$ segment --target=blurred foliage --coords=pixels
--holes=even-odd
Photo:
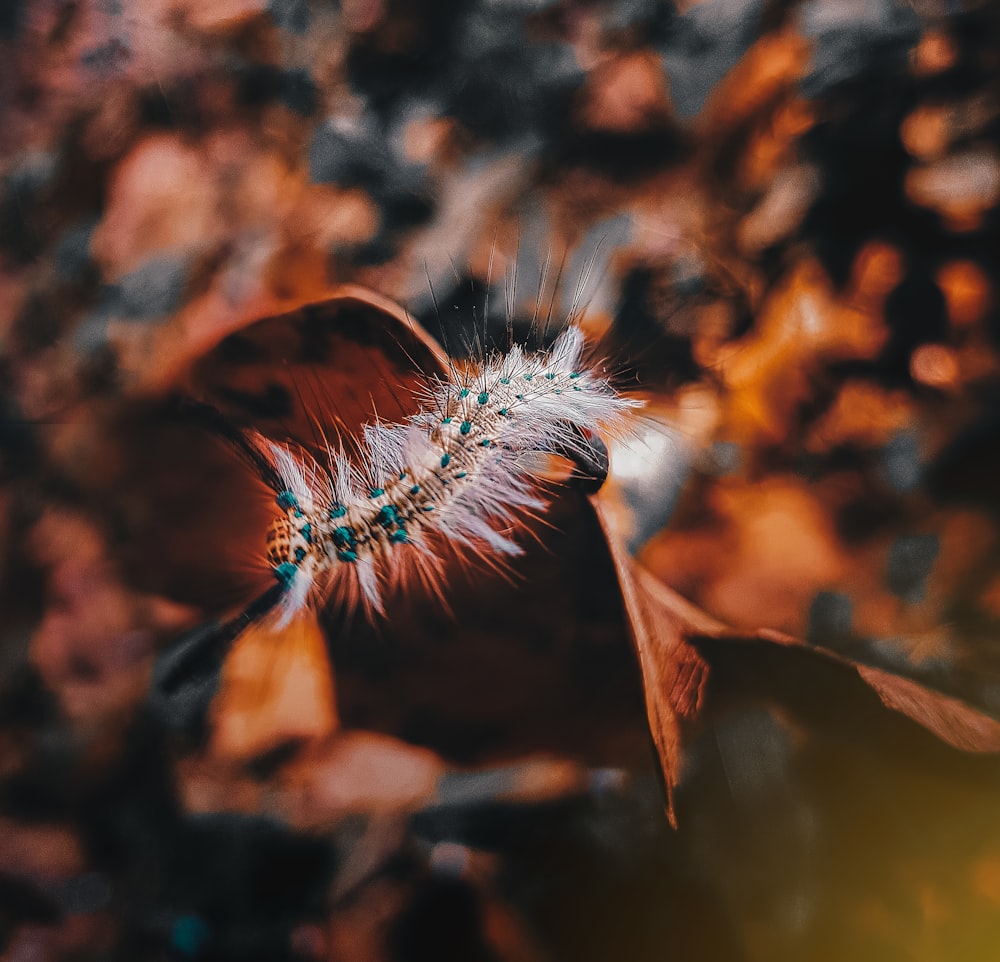
[[[12,0],[0,8],[0,948],[4,959],[674,960],[990,960],[1000,935],[999,767],[991,753],[1000,706],[998,151],[1000,14],[987,0],[563,0]],[[262,537],[267,508],[252,480],[208,433],[170,413],[178,392],[210,400],[240,427],[306,440],[317,406],[350,432],[371,414],[405,414],[416,369],[434,370],[434,338],[456,352],[473,315],[499,336],[509,309],[522,336],[532,315],[563,317],[578,296],[588,304],[583,324],[624,386],[650,401],[639,447],[616,451],[598,522],[582,495],[567,491],[511,581],[474,571],[455,573],[445,611],[432,599],[403,599],[384,625],[347,624],[337,611],[278,649],[245,632],[227,658],[219,627],[262,589],[242,561]],[[663,787],[672,793],[676,830],[665,817]]]

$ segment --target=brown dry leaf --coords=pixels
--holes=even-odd
[[[700,122],[709,130],[730,130],[746,120],[795,84],[800,78],[811,54],[811,43],[791,28],[760,38],[728,74],[713,90],[708,99]]]
[[[324,636],[314,612],[306,609],[285,627],[272,615],[252,624],[239,636],[223,667],[220,691],[213,706],[212,750],[221,757],[238,760],[253,759],[292,741],[313,741],[330,736],[339,726],[332,677]]]
[[[239,326],[195,361],[181,381],[192,395],[215,406],[238,424],[250,424],[270,439],[288,438],[307,445],[321,444],[318,420],[331,435],[355,436],[361,425],[377,415],[389,421],[413,413],[411,395],[423,377],[446,374],[447,365],[440,347],[410,314],[389,299],[356,285],[343,285],[324,300],[299,305]]]
[[[1000,722],[958,699],[933,690],[911,680],[849,659],[781,632],[765,629],[750,633],[733,629],[709,615],[658,580],[629,555],[624,545],[627,528],[625,509],[612,488],[591,500],[613,557],[641,671],[650,727],[660,758],[667,795],[667,814],[675,826],[674,791],[683,773],[686,733],[703,716],[713,663],[726,660],[728,652],[752,653],[755,647],[763,656],[797,649],[820,665],[824,662],[849,668],[878,695],[883,705],[910,718],[949,745],[966,752],[985,753],[1000,752]],[[746,694],[751,694],[755,684],[746,678]]]
[[[949,744],[963,751],[981,753],[1000,753],[1000,722],[976,710],[960,700],[929,689],[910,679],[894,675],[882,670],[863,665],[856,665],[858,673],[878,694],[885,705],[911,718]]]
[[[676,827],[672,790],[680,779],[683,762],[683,722],[695,719],[701,708],[704,687],[707,680],[707,666],[698,653],[685,642],[681,629],[684,619],[663,598],[650,590],[651,578],[634,563],[623,547],[607,504],[595,497],[591,501],[612,555],[640,667],[650,728],[660,758],[667,797],[667,814]]]

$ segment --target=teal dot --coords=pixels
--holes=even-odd
[[[407,532],[401,528],[392,533],[389,540],[393,543],[406,543],[407,539]]]
[[[422,510],[426,512],[429,512],[434,510],[434,505],[428,504],[423,506],[422,505]]]
[[[463,435],[469,435],[471,428],[471,423],[467,421],[463,421],[460,427],[460,433]]]
[[[481,446],[486,447],[490,446],[491,442],[490,439],[483,439],[480,443]]]
[[[371,488],[369,496],[371,498],[376,498],[381,496],[385,493],[384,489],[380,487]]]
[[[304,539],[308,544],[312,544],[312,525],[307,522],[301,527],[300,532]]]
[[[410,495],[416,495],[421,491],[420,485],[415,484],[411,487],[409,491]]]
[[[447,417],[443,419],[441,423],[444,425],[450,424],[453,420],[452,417]]]
[[[573,372],[569,374],[569,378],[572,379],[576,379],[580,377],[580,374],[577,372]]]
[[[407,473],[405,470],[402,470],[399,475],[399,480],[403,480],[406,477]]]
[[[529,382],[533,379],[533,375],[529,374],[525,374],[523,377],[524,380]]]
[[[499,409],[499,415],[503,416],[507,416],[508,414],[508,408],[504,407],[504,408]]]
[[[443,468],[448,466],[451,460],[450,454],[446,452],[447,453],[443,454],[440,460],[440,466]]]
[[[186,915],[178,918],[172,928],[170,941],[173,947],[181,954],[187,956],[194,956],[200,953],[209,937],[209,929],[206,923],[199,917],[195,915]]]
[[[554,394],[556,395],[560,395],[563,393],[561,389],[558,388],[554,390]]]
[[[392,505],[386,505],[379,510],[376,520],[383,526],[386,527],[396,522],[397,516],[397,509]]]
[[[357,561],[358,556],[356,552],[352,550],[341,550],[336,554],[339,560],[347,562],[353,562]]]
[[[340,547],[348,546],[353,547],[357,541],[355,532],[352,528],[346,527],[337,527],[332,533],[332,539],[335,546]]]
[[[544,375],[546,380],[554,380],[555,376],[555,374],[550,372]]]
[[[573,385],[573,390],[576,391],[581,391],[581,387],[578,385]]]
[[[330,519],[337,519],[346,515],[347,511],[346,507],[338,503],[328,511]]]
[[[287,588],[291,585],[294,580],[298,570],[295,564],[288,562],[284,562],[271,569],[275,579]]]
[[[489,401],[489,394],[486,392],[481,392],[477,398],[478,404],[483,405],[487,404]]]
[[[460,471],[454,476],[458,479],[461,479],[466,477],[468,472],[464,471]]]
[[[295,559],[298,563],[302,562],[305,558],[307,553],[305,548],[301,547],[296,547],[295,554]]]
[[[499,383],[502,385],[508,385],[511,383],[509,378],[503,377],[505,378],[501,378]]]
[[[522,394],[517,394],[515,399],[523,401],[524,399],[524,395]]]
[[[276,498],[276,502],[278,506],[284,509],[299,508],[298,500],[294,493],[286,490],[278,494]]]
[[[459,393],[459,398],[463,398],[467,397],[471,393],[469,389],[463,388]]]

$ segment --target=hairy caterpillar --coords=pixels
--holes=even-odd
[[[261,483],[251,500],[245,487],[198,516],[217,549],[195,572],[210,577],[216,566],[235,588],[237,570],[253,574],[253,600],[224,621],[211,621],[184,634],[156,660],[151,697],[156,714],[185,739],[202,740],[210,712],[213,749],[231,758],[257,757],[286,741],[323,736],[336,728],[336,699],[329,670],[325,612],[346,628],[355,615],[377,634],[381,613],[411,612],[410,599],[432,598],[444,613],[450,609],[446,582],[456,573],[452,561],[481,563],[516,575],[510,560],[521,553],[530,518],[546,509],[553,479],[567,474],[544,455],[561,455],[572,463],[576,487],[589,491],[599,488],[609,469],[604,440],[633,434],[629,413],[643,403],[620,395],[598,361],[586,349],[575,303],[554,342],[534,311],[525,339],[544,348],[512,347],[506,352],[487,349],[487,304],[453,335],[464,350],[450,357],[401,309],[363,289],[347,288],[335,299],[298,308],[227,340],[191,372],[180,405],[180,419],[225,440]],[[512,345],[515,311],[510,283],[505,315],[507,342]],[[202,584],[183,565],[183,586]],[[388,422],[373,413],[389,408],[399,412]],[[412,628],[408,618],[398,625],[402,637]],[[246,598],[246,580],[236,589]]]
[[[439,593],[441,558],[447,549],[467,549],[481,556],[516,555],[522,550],[508,534],[519,513],[541,510],[546,506],[529,464],[532,454],[555,451],[586,462],[591,448],[590,434],[604,432],[621,433],[623,414],[642,403],[620,395],[603,375],[582,365],[583,336],[578,326],[568,326],[547,351],[527,352],[515,345],[507,354],[492,353],[461,370],[452,363],[449,377],[427,380],[417,399],[419,411],[399,424],[366,424],[354,458],[327,444],[325,464],[304,449],[276,443],[256,433],[231,436],[274,492],[278,511],[266,536],[266,560],[280,588],[280,628],[308,605],[320,606],[333,599],[350,609],[361,608],[369,617],[384,611],[384,594],[415,579]]]

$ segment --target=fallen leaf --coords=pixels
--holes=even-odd
[[[907,715],[946,742],[963,751],[981,753],[1000,753],[1000,722],[978,711],[960,700],[929,689],[912,680],[864,665],[857,665],[858,673],[877,693],[887,707]]]
[[[278,613],[272,613],[250,625],[239,635],[223,667],[219,692],[212,709],[213,729],[210,748],[219,757],[234,760],[250,760],[291,742],[319,740],[332,734],[338,726],[332,669],[327,656],[325,638],[312,609],[305,609],[286,625],[282,624]]]
[[[1000,722],[961,700],[929,688],[910,679],[851,660],[841,654],[802,641],[791,635],[770,629],[751,631],[733,628],[706,613],[660,581],[631,556],[625,547],[633,523],[626,500],[617,488],[613,473],[605,490],[591,500],[612,555],[641,672],[650,729],[659,756],[665,788],[668,818],[676,825],[674,791],[683,776],[687,740],[697,723],[707,723],[704,707],[720,666],[741,652],[740,665],[756,658],[762,666],[778,660],[791,674],[808,666],[805,662],[780,658],[782,652],[801,652],[811,671],[822,673],[824,665],[842,672],[846,669],[877,694],[883,706],[908,717],[947,744],[965,752],[1000,753]],[[754,697],[764,691],[746,671],[728,680],[728,688],[735,697]],[[772,689],[780,701],[787,694],[799,697],[792,685]],[[824,690],[821,680],[815,680],[817,692]],[[802,687],[811,690],[803,675]]]
[[[670,602],[674,601],[651,589],[650,579],[629,557],[615,532],[609,509],[597,496],[591,502],[606,538],[618,578],[640,668],[650,729],[660,760],[666,794],[667,815],[676,827],[673,791],[681,776],[683,764],[683,721],[695,719],[700,711],[708,667],[697,652],[687,644],[682,634],[683,618]]]

